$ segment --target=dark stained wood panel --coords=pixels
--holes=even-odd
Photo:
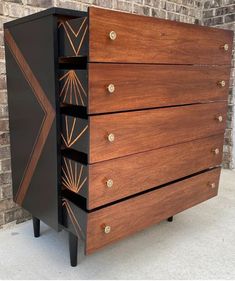
[[[188,141],[213,135],[224,133],[226,122],[226,102],[215,103],[175,107],[120,113],[107,115],[91,116],[89,128],[90,134],[90,149],[89,162],[92,163],[128,155],[135,153],[141,152]],[[113,142],[108,141],[109,134],[113,134],[115,138]],[[219,116],[222,117],[222,122],[218,121]]]
[[[153,224],[159,223],[161,221],[197,204],[217,195],[220,170],[219,168],[213,170],[184,180],[167,186],[162,188],[133,198],[93,212],[88,214],[86,248],[86,254],[89,254],[100,248],[117,240],[141,230]],[[111,230],[108,234],[104,233],[104,226],[110,226]]]
[[[223,149],[223,135],[219,135],[193,141],[146,152],[135,154],[130,156],[124,157],[89,165],[89,194],[87,208],[92,209],[120,199],[166,183],[221,164]],[[113,186],[108,187],[107,182],[110,178],[113,182]],[[74,179],[75,173],[71,172]],[[215,149],[217,149],[218,154],[215,153]]]
[[[229,67],[223,66],[200,66],[160,65],[121,64],[103,64],[89,63],[89,105],[88,109],[90,114],[98,113],[123,111],[137,109],[158,107],[175,105],[196,103],[223,100],[227,100],[227,96],[229,84]],[[113,93],[108,92],[108,86],[113,84],[115,88]],[[220,84],[221,80],[225,82],[224,88]]]
[[[118,12],[91,7],[89,9],[89,61],[94,62],[112,62],[135,63],[150,63],[183,64],[210,64],[217,65],[231,64],[231,55],[233,36],[232,31],[205,27],[160,19]],[[111,40],[109,36],[111,31],[116,32],[116,40]],[[228,44],[228,52],[223,49],[224,44]]]

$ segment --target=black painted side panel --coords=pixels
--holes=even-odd
[[[41,129],[45,115],[45,111],[36,96],[32,87],[23,74],[24,70],[16,61],[8,45],[6,48],[7,81],[9,101],[10,133],[11,139],[12,168],[14,196],[16,195],[30,158],[33,154],[35,141]],[[59,103],[55,94],[56,87],[55,70],[55,60],[54,56],[57,46],[54,39],[56,24],[56,18],[51,15],[9,27],[9,31],[19,49],[44,92],[49,102],[56,113]],[[51,126],[40,156],[21,205],[33,215],[43,221],[50,226],[58,230],[59,208],[58,201],[59,195],[58,176],[58,156],[58,142],[57,133],[59,125],[55,116]]]

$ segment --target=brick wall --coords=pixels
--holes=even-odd
[[[205,1],[204,4],[202,18],[202,24],[219,28],[228,29],[235,31],[235,0],[211,0],[209,1]],[[235,169],[235,55],[235,51],[233,47],[233,53],[232,68],[230,80],[229,100],[228,103],[229,103],[227,119],[227,127],[225,135],[224,155],[223,166],[226,168]],[[235,45],[235,36],[234,38],[234,47]]]
[[[29,214],[17,206],[12,202],[10,160],[10,145],[8,125],[7,90],[6,89],[5,64],[4,54],[3,33],[2,24],[7,21],[34,13],[53,6],[81,10],[86,10],[89,5],[98,6],[121,11],[179,21],[188,23],[206,25],[218,25],[222,28],[234,28],[234,5],[232,5],[233,0],[218,0],[214,1],[194,0],[132,0],[85,0],[81,1],[71,0],[1,0],[0,5],[0,229],[4,225],[18,223],[29,218]],[[232,156],[233,141],[232,138],[232,131],[234,120],[234,101],[232,88],[233,82],[231,82],[230,98],[229,102],[228,127],[226,131],[226,143],[224,151],[224,166],[229,168],[233,167]]]

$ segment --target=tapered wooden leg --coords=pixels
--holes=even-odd
[[[168,220],[168,222],[172,222],[173,221],[173,217],[174,216],[170,217],[166,220]]]
[[[36,238],[40,236],[40,220],[38,218],[34,217],[32,218],[33,220],[33,224],[34,234],[35,239]]]
[[[78,244],[78,240],[77,236],[76,236],[73,234],[69,232],[69,244],[70,260],[71,266],[73,267],[77,266],[77,252]]]

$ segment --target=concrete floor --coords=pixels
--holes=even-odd
[[[65,232],[56,233],[45,225],[41,227],[42,236],[38,239],[33,238],[31,221],[0,231],[0,279],[235,279],[235,171],[223,170],[222,175],[219,196],[182,213],[177,215],[173,223],[163,222],[124,240],[110,246],[90,256],[85,257],[81,254],[79,258],[80,264],[75,268],[70,267],[69,262],[67,243],[67,236]]]

